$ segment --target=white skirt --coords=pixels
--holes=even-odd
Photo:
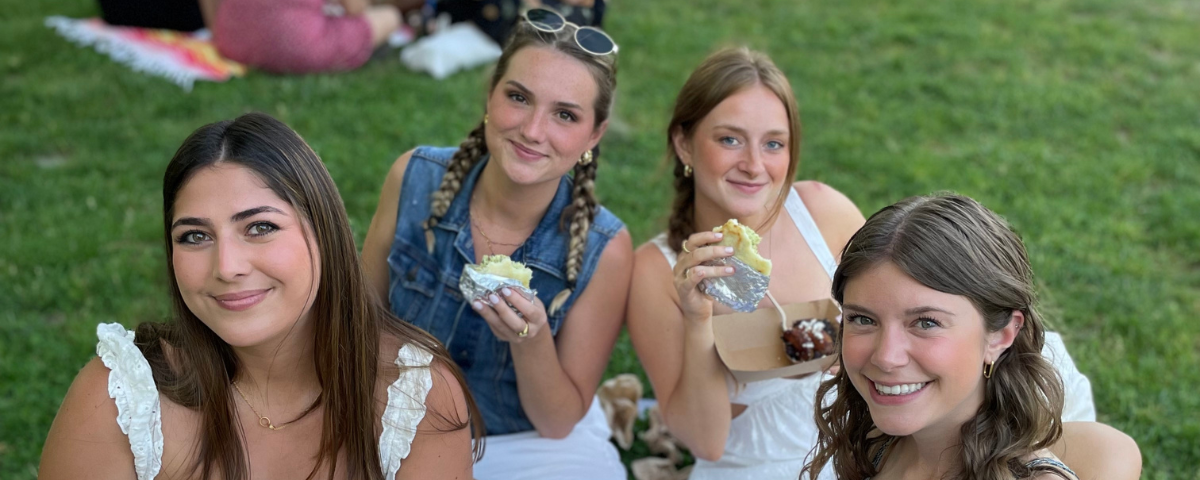
[[[614,445],[610,442],[611,432],[598,400],[594,398],[589,410],[567,437],[558,440],[540,437],[536,431],[486,436],[484,458],[474,466],[474,477],[478,480],[555,479],[627,479],[626,470]]]

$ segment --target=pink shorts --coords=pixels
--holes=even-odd
[[[322,13],[323,0],[223,0],[219,6],[213,32],[215,45],[223,56],[255,68],[278,73],[305,73],[354,69],[365,63],[370,57],[373,48],[369,24],[363,16],[330,17]]]

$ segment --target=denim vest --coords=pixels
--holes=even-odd
[[[433,229],[436,240],[435,252],[429,255],[422,223],[430,216],[431,196],[438,188],[456,148],[419,147],[415,150],[407,167],[401,189],[395,235],[389,257],[389,297],[392,311],[401,318],[427,331],[444,343],[451,356],[462,370],[483,417],[489,435],[521,432],[535,429],[523,411],[518,394],[515,371],[508,344],[497,339],[481,316],[473,310],[458,288],[460,275],[465,265],[474,262],[475,255],[469,218],[469,197],[488,158],[483,159],[469,172],[447,212]],[[531,235],[511,256],[514,261],[523,262],[534,271],[531,285],[544,305],[549,305],[553,297],[566,287],[566,259],[570,234],[558,226],[561,213],[571,202],[572,180],[564,175],[546,213]],[[588,285],[606,245],[623,227],[622,221],[602,207],[591,225],[582,265],[573,292],[558,313],[547,318],[552,334],[557,335],[566,313]]]

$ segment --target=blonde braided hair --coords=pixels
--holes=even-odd
[[[582,265],[591,223],[600,208],[594,194],[594,184],[597,169],[598,149],[594,149],[593,161],[585,163],[577,163],[574,169],[574,185],[572,195],[572,202],[563,212],[560,223],[564,223],[569,219],[570,223],[568,229],[570,236],[567,263],[567,276],[568,286],[554,297],[548,309],[549,314],[557,312],[565,303],[572,293]]]
[[[488,151],[484,131],[485,125],[482,121],[460,145],[459,149],[453,156],[446,172],[443,176],[439,188],[431,196],[431,215],[422,224],[429,253],[433,255],[436,241],[432,230],[446,213],[462,185],[462,181],[470,170],[477,164]]]
[[[569,26],[557,32],[540,32],[522,21],[513,30],[490,79],[489,94],[494,90],[504,76],[515,53],[526,47],[550,48],[570,56],[587,67],[598,87],[593,107],[596,113],[594,126],[598,126],[609,118],[615,96],[617,67],[615,53],[607,55],[594,55],[581,50],[574,39],[574,29]],[[552,315],[562,308],[572,293],[581,270],[590,226],[600,208],[593,191],[600,149],[592,148],[593,158],[590,162],[576,164],[574,171],[574,185],[571,204],[564,209],[559,226],[570,233],[567,261],[567,287],[555,295],[546,312]],[[483,122],[470,133],[453,157],[437,191],[432,196],[430,217],[423,223],[428,250],[432,255],[437,240],[432,231],[446,212],[461,188],[463,179],[488,151]]]

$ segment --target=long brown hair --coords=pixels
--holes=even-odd
[[[672,117],[667,129],[667,163],[673,164],[675,196],[668,223],[668,244],[678,253],[683,241],[699,228],[694,224],[695,186],[694,178],[685,174],[685,169],[673,141],[673,135],[681,132],[684,138],[691,139],[696,126],[725,99],[745,89],[758,85],[764,86],[776,95],[782,103],[788,116],[789,148],[790,159],[784,184],[775,205],[767,218],[767,223],[777,215],[785,200],[798,167],[801,136],[801,125],[793,91],[787,78],[766,54],[743,47],[721,49],[708,56],[691,74],[677,96]]]
[[[961,427],[960,472],[951,472],[954,479],[1009,479],[1029,472],[1018,460],[1040,449],[1047,448],[1060,437],[1063,387],[1056,371],[1040,354],[1044,343],[1044,323],[1038,311],[1032,270],[1022,241],[1004,219],[972,199],[951,194],[907,198],[874,214],[848,242],[833,280],[832,294],[841,303],[848,282],[881,262],[890,261],[918,282],[937,291],[967,297],[981,314],[987,331],[997,331],[1009,324],[1013,311],[1021,311],[1025,320],[1011,346],[995,362],[993,375],[985,383],[984,399],[975,416]],[[870,458],[891,437],[876,430],[865,401],[846,376],[844,363],[837,374],[818,388],[815,420],[821,435],[805,470],[813,480],[828,461],[832,461],[837,478],[854,480],[878,474]],[[963,367],[978,368],[982,375],[983,365]]]
[[[380,335],[392,335],[403,344],[413,344],[425,350],[449,368],[466,393],[467,387],[459,369],[438,341],[420,329],[394,319],[390,312],[368,293],[344,206],[334,183],[319,158],[297,134],[281,122],[264,114],[250,113],[231,121],[216,122],[199,128],[185,140],[168,165],[163,179],[163,208],[168,279],[174,319],[168,323],[143,323],[137,327],[136,341],[148,359],[160,391],[172,401],[201,413],[198,455],[190,473],[206,479],[216,475],[228,480],[242,480],[250,475],[230,386],[240,365],[230,346],[207,327],[183,302],[172,262],[173,243],[170,234],[176,195],[196,172],[213,165],[229,162],[249,169],[273,192],[294,207],[301,219],[311,228],[312,236],[320,261],[318,290],[310,311],[315,329],[313,363],[323,392],[306,413],[324,405],[320,448],[310,478],[314,478],[327,461],[330,479],[336,470],[339,454],[344,454],[348,479],[380,479],[381,475],[375,421],[378,415],[375,388],[380,369]],[[467,394],[470,421],[436,413],[450,431],[471,427],[481,438],[482,422],[472,398]]]
[[[506,73],[513,56],[522,49],[529,47],[550,48],[568,55],[587,67],[598,87],[597,97],[593,103],[595,114],[594,127],[599,127],[610,115],[616,88],[616,52],[606,55],[594,55],[581,49],[574,40],[575,27],[568,25],[558,32],[550,33],[537,30],[525,22],[521,22],[513,30],[490,79],[488,93],[492,92]],[[599,147],[592,150],[592,162],[575,164],[573,175],[574,181],[571,204],[563,211],[560,223],[570,234],[567,262],[567,287],[553,298],[547,312],[553,314],[564,304],[573,291],[583,260],[590,225],[600,208],[594,194],[594,185],[599,159]],[[428,249],[433,253],[435,240],[432,230],[446,212],[461,188],[461,183],[471,169],[488,153],[483,121],[469,133],[453,157],[442,179],[438,190],[432,194],[430,217],[423,223]]]

